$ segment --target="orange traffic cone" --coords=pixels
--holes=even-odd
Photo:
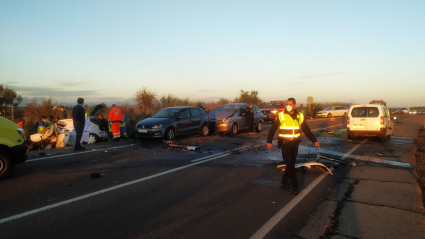
[[[331,121],[335,121],[334,117],[332,115]]]

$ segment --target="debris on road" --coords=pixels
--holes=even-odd
[[[173,147],[182,148],[183,150],[196,151],[200,149],[196,146],[189,146],[183,145],[171,144],[167,144],[171,147]]]
[[[91,178],[101,178],[99,177],[104,176],[107,174],[102,174],[98,172],[93,172],[95,173],[91,173],[90,177],[91,175]]]
[[[343,164],[348,165],[355,166],[357,165],[353,162],[351,163],[345,160],[341,159],[337,159],[326,156],[321,155],[317,155],[317,161],[321,159],[325,159],[326,160],[336,162],[340,164],[342,163]]]
[[[305,163],[295,164],[295,168],[300,168],[305,167],[309,169],[312,168],[318,168],[325,172],[329,172],[329,174],[333,175],[330,169],[328,168],[324,165],[320,163],[314,162],[307,162],[309,163]],[[277,168],[278,170],[285,171],[286,167],[286,164],[282,165],[278,165]]]

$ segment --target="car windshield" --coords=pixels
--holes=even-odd
[[[235,112],[242,106],[238,105],[224,105],[220,107],[215,111],[222,112]]]
[[[280,104],[267,104],[262,108],[280,108]]]
[[[161,110],[152,116],[152,118],[171,118],[177,116],[177,113],[181,110],[177,109],[167,108]]]
[[[329,107],[325,109],[323,110],[325,111],[329,111],[333,109],[333,107]]]

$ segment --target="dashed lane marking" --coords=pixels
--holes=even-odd
[[[267,222],[253,235],[252,234],[251,239],[255,239],[264,238],[277,224],[280,221],[313,189],[316,186],[330,173],[324,172],[317,178],[313,182],[308,185],[306,189],[302,191],[287,204]],[[345,159],[347,157],[364,143],[368,140],[366,139],[359,144],[352,148],[350,151],[343,155],[341,159]]]

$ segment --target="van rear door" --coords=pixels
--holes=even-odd
[[[377,105],[376,107],[367,107],[368,115],[368,131],[380,131],[381,126],[382,127],[380,123],[380,115],[382,116],[384,114],[380,114],[380,111],[381,106]]]
[[[351,125],[350,130],[353,131],[367,131],[368,129],[368,120],[367,115],[368,111],[368,107],[364,106],[360,106],[362,107],[355,107],[353,108],[349,117],[351,122],[350,123]]]

